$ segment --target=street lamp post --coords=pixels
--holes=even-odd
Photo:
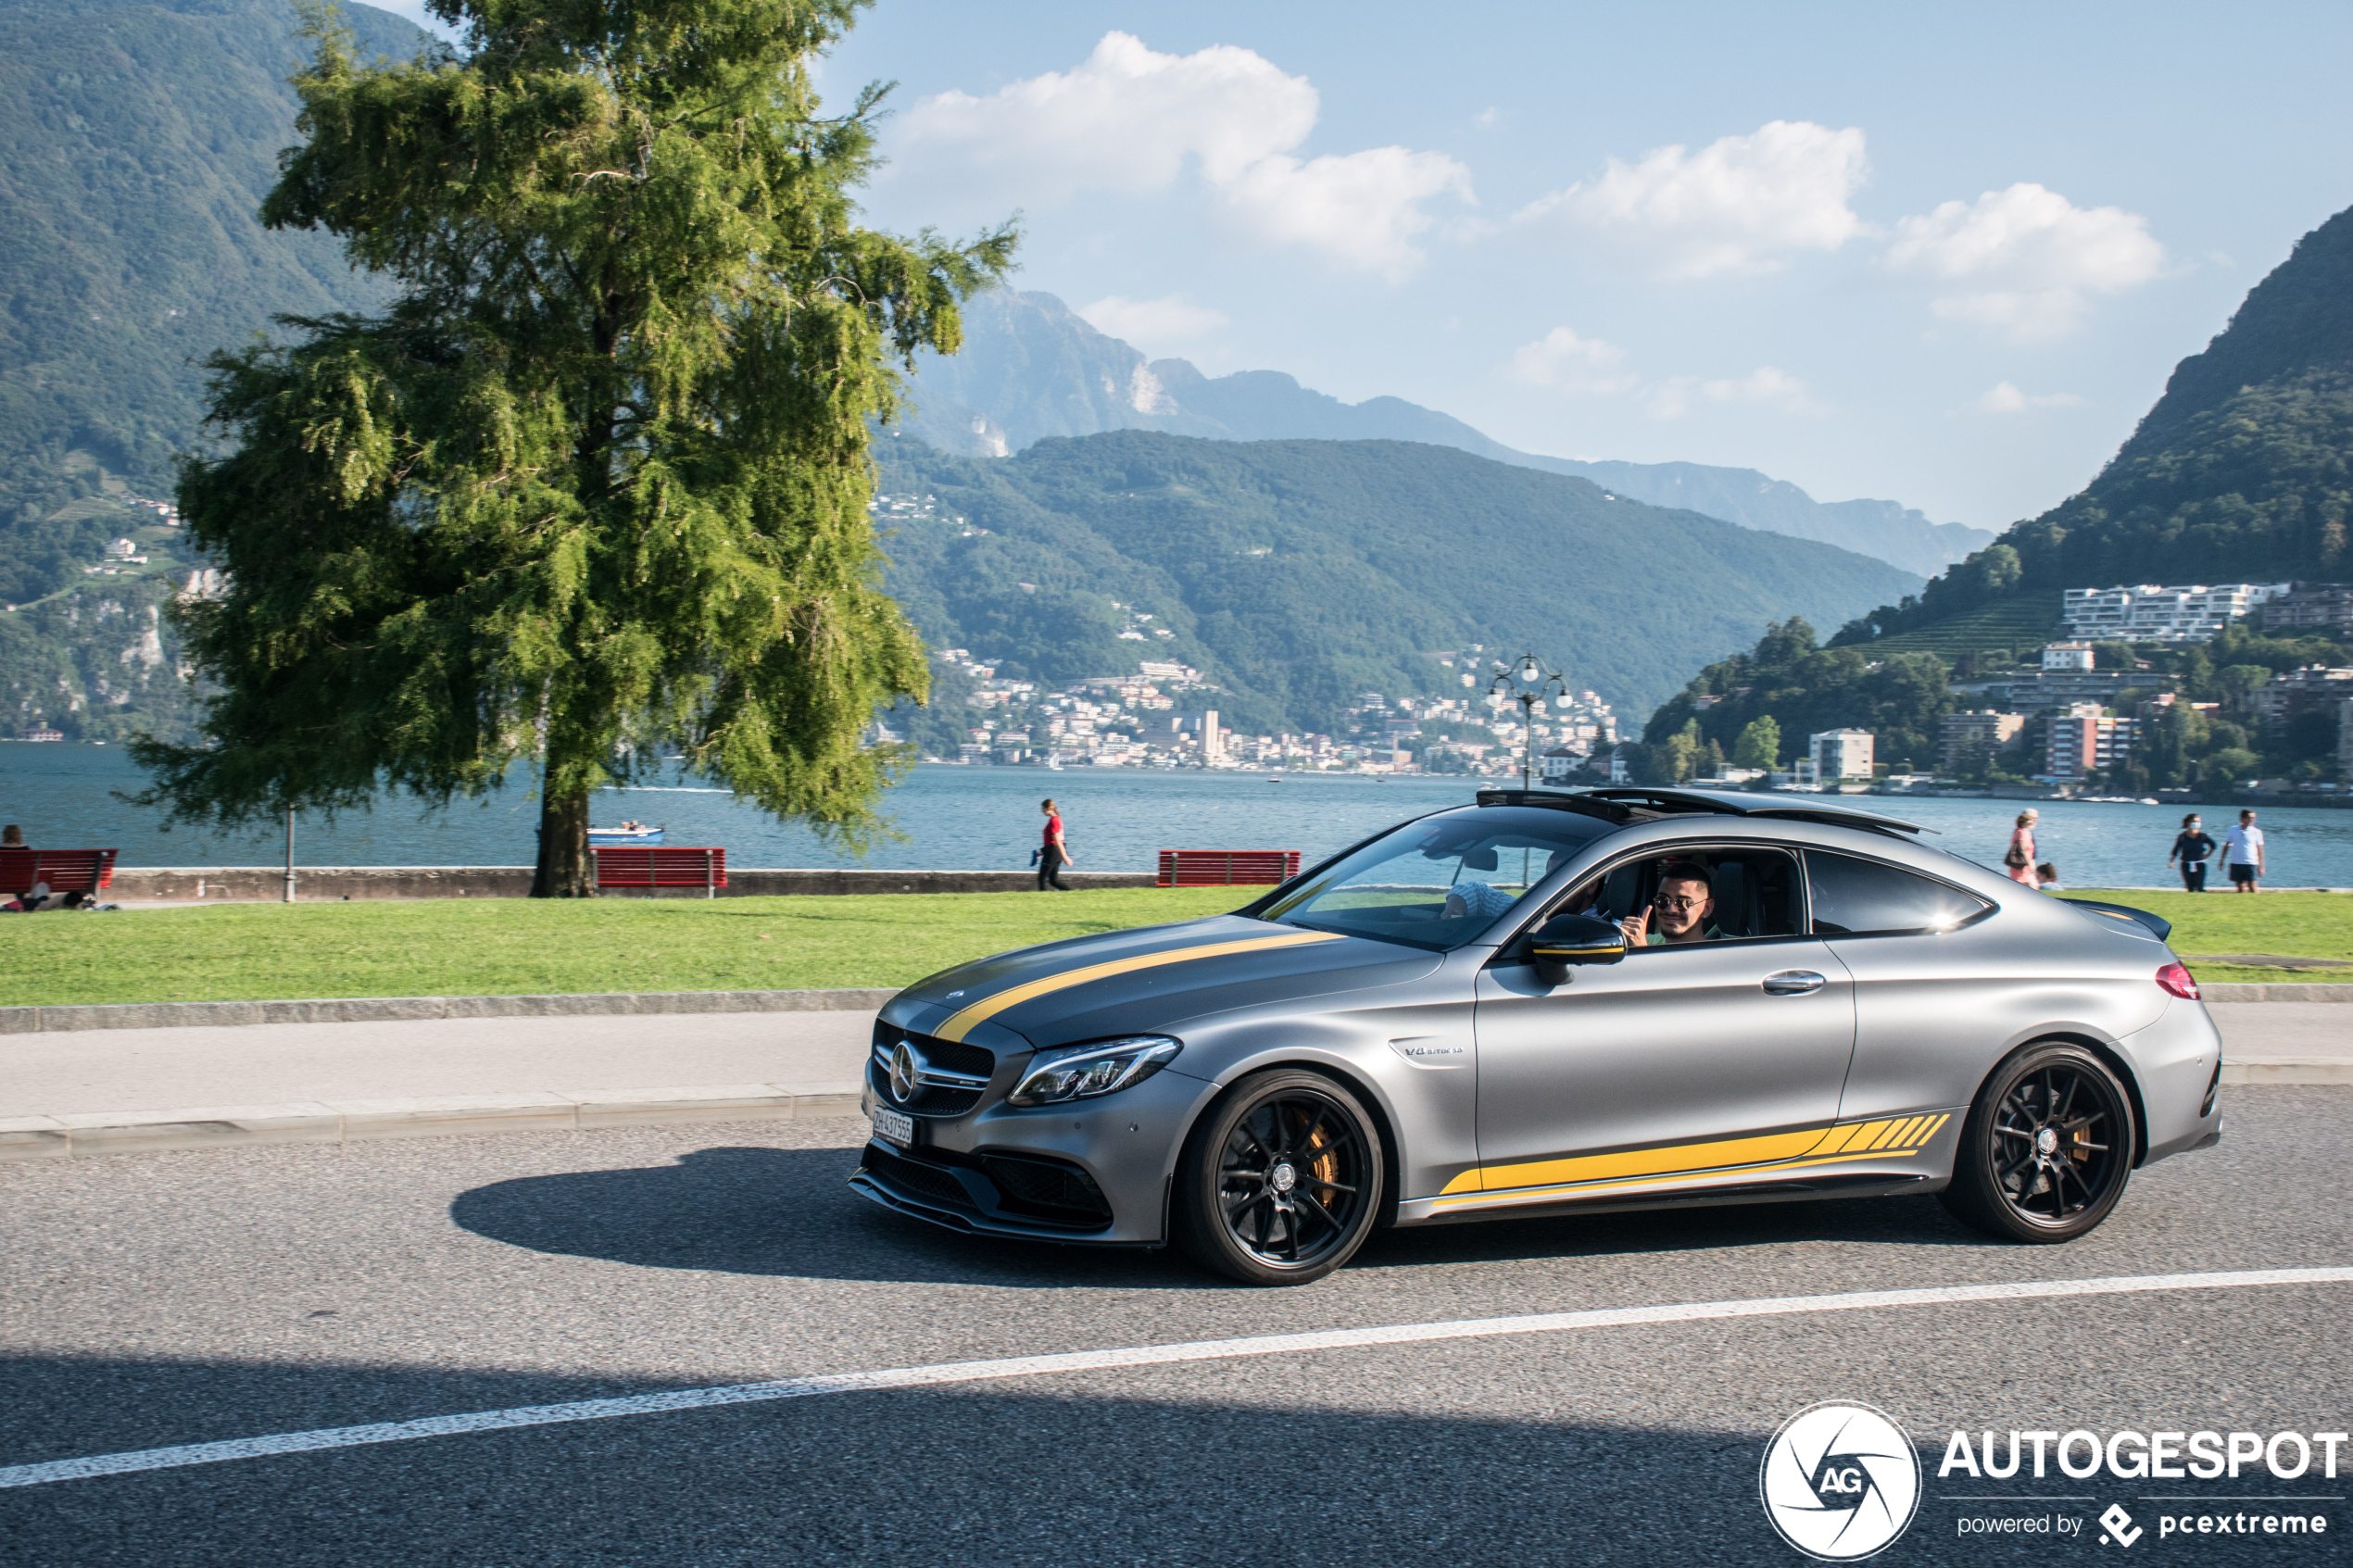
[[[1544,666],[1531,652],[1505,665],[1499,665],[1489,687],[1489,704],[1499,709],[1508,702],[1517,702],[1522,708],[1523,748],[1523,790],[1532,787],[1533,756],[1532,713],[1549,697],[1565,697],[1567,691],[1564,674]]]

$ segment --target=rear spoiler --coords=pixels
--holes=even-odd
[[[2111,918],[2137,922],[2161,941],[2170,940],[2171,923],[2155,913],[2123,905],[2080,898],[2069,897],[2064,900],[2077,908]]]

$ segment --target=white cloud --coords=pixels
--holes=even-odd
[[[1809,394],[1802,381],[1770,366],[1761,366],[1742,378],[1714,379],[1677,377],[1644,387],[1641,399],[1654,418],[1678,419],[1689,411],[1694,402],[1752,405],[1788,415],[1808,416],[1824,412],[1824,407]]]
[[[1516,215],[1524,221],[1554,214],[1648,257],[1664,275],[1680,279],[1765,271],[1783,266],[1794,251],[1834,251],[1862,231],[1862,221],[1847,204],[1867,175],[1864,132],[1856,128],[1835,131],[1810,122],[1776,120],[1750,135],[1723,137],[1693,155],[1680,144],[1657,148],[1631,165],[1611,157],[1602,177],[1545,196]]]
[[[1076,313],[1104,333],[1135,344],[1152,345],[1189,341],[1228,324],[1228,318],[1217,310],[1193,304],[1185,294],[1178,293],[1150,300],[1135,300],[1114,295],[1079,307]]]
[[[1502,370],[1505,378],[1526,384],[1583,394],[1629,394],[1656,419],[1680,418],[1698,403],[1752,406],[1788,415],[1814,415],[1825,410],[1799,379],[1770,366],[1761,366],[1743,377],[1711,379],[1687,375],[1650,381],[1625,368],[1625,352],[1617,345],[1560,327],[1516,350]]]
[[[1421,207],[1424,201],[1450,192],[1467,203],[1473,199],[1468,169],[1445,155],[1390,146],[1304,161],[1284,155],[1271,156],[1245,168],[1227,189],[1231,207],[1269,241],[1316,246],[1397,282],[1411,275],[1424,257],[1412,240],[1437,221]]]
[[[2085,209],[2039,184],[2023,182],[1981,195],[1973,204],[1949,200],[1927,215],[1901,220],[1883,259],[1891,270],[1942,289],[1930,307],[1938,318],[1994,329],[2023,340],[2058,335],[2078,326],[2093,295],[2115,294],[2158,277],[2166,262],[2164,247],[2147,232],[2145,219],[2114,207]]]
[[[1636,378],[1617,372],[1624,357],[1623,349],[1601,340],[1585,338],[1567,327],[1557,327],[1541,338],[1516,349],[1504,371],[1508,378],[1525,384],[1585,392],[1610,392],[1629,389],[1637,383]]]
[[[1021,203],[1051,206],[1088,188],[1142,194],[1167,189],[1191,163],[1231,220],[1268,243],[1308,245],[1396,282],[1423,259],[1413,240],[1436,223],[1421,204],[1444,194],[1473,202],[1469,170],[1445,155],[1387,147],[1303,160],[1292,155],[1316,124],[1320,100],[1307,78],[1287,74],[1252,50],[1220,44],[1183,56],[1154,52],[1133,35],[1113,31],[1078,68],[1015,82],[984,98],[951,90],[923,99],[906,115],[890,138],[894,175]]]
[[[1987,414],[2014,414],[2038,408],[2062,408],[2082,406],[2085,400],[2078,395],[2064,393],[2032,395],[2024,393],[2012,383],[2004,380],[1969,405],[1973,411]]]

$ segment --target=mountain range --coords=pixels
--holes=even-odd
[[[2162,395],[2119,452],[2080,492],[2037,518],[2023,521],[1930,582],[1919,595],[1886,605],[1843,628],[1833,643],[1956,650],[2012,643],[2052,628],[2065,588],[2119,583],[2346,579],[2353,571],[2346,535],[2353,507],[2353,208],[2305,234],[2286,259],[2258,284],[2207,349],[2180,361]]]
[[[1136,670],[1139,657],[1181,659],[1226,689],[1211,705],[1245,731],[1329,730],[1360,692],[1461,695],[1436,656],[1478,644],[1504,657],[1532,649],[1563,665],[1574,689],[1592,688],[1631,717],[1667,697],[1697,665],[1783,616],[1835,618],[1911,575],[1874,558],[1629,500],[1582,479],[1529,470],[1428,443],[1312,439],[1241,443],[1129,430],[1039,440],[1006,459],[946,455],[912,439],[882,444],[888,585],[934,646],[959,645],[996,662],[1000,675],[1055,682]]]
[[[1390,395],[1347,404],[1275,370],[1250,370],[1212,378],[1180,358],[1152,360],[1128,344],[1101,332],[1051,294],[1005,289],[975,299],[965,308],[965,347],[954,358],[925,355],[912,388],[915,409],[900,429],[946,452],[973,457],[1004,457],[1046,438],[1133,429],[1227,440],[1399,440],[1449,446],[1506,464],[1590,480],[1615,493],[1661,507],[1694,510],[1753,529],[1824,543],[1886,560],[1919,575],[1932,574],[1992,541],[1989,531],[1931,521],[1919,511],[1888,500],[1817,501],[1796,485],[1754,470],[1680,462],[1591,461],[1532,454],[1508,447],[1449,415]]]
[[[926,364],[915,382],[919,416],[883,445],[887,484],[950,484],[972,510],[1019,512],[974,559],[1022,557],[1021,577],[1046,585],[1086,569],[1182,614],[1200,662],[1271,719],[1305,723],[1347,682],[1400,685],[1420,649],[1459,636],[1528,637],[1623,705],[1655,701],[1708,653],[1793,610],[1835,621],[1913,588],[1917,576],[1879,560],[1912,528],[1923,571],[1950,558],[1952,535],[1891,502],[1823,507],[1759,473],[1682,465],[1583,464],[1511,451],[1448,416],[1391,397],[1347,406],[1271,370],[1210,378],[1180,360],[1153,361],[1090,327],[1051,296],[999,291],[973,302],[969,352]],[[191,733],[192,709],[165,606],[201,562],[136,497],[169,498],[174,454],[201,444],[205,354],[271,330],[271,318],[375,309],[385,287],[351,270],[328,235],[263,231],[254,215],[295,132],[296,99],[285,80],[304,50],[289,0],[14,0],[0,15],[0,689],[12,728],[51,724],[82,739]],[[988,606],[950,550],[900,561],[892,580],[936,636],[975,643],[995,623],[1023,628],[1026,659],[1041,670],[1087,668],[1101,651],[1076,608],[1068,648],[1035,646],[1037,598]],[[1189,555],[1081,514],[1121,488],[1099,476],[1138,463],[1190,537],[1280,526],[1285,543],[1244,574],[1206,546]],[[1532,560],[1487,507],[1529,508],[1558,539],[1649,577],[1607,587],[1555,548]],[[364,51],[405,56],[431,40],[390,12],[345,6]],[[1374,473],[1422,500],[1421,522],[1370,490]],[[94,567],[117,537],[148,559]],[[1074,450],[1031,457],[1055,437],[1079,439]],[[1675,615],[1665,584],[1678,583],[1692,613]],[[1605,541],[1606,519],[1633,536]]]

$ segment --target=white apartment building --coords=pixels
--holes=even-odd
[[[1869,780],[1873,776],[1875,738],[1872,733],[1850,728],[1813,734],[1809,738],[1809,757],[1813,780],[1822,783],[1850,779]]]
[[[2164,585],[2147,584],[2065,590],[2062,615],[2070,638],[2137,642],[2204,642],[2215,638],[2228,622],[2290,591],[2292,583]]]
[[[2047,644],[2042,653],[2042,668],[2046,671],[2093,671],[2095,666],[2095,654],[2091,643],[2076,641]]]

